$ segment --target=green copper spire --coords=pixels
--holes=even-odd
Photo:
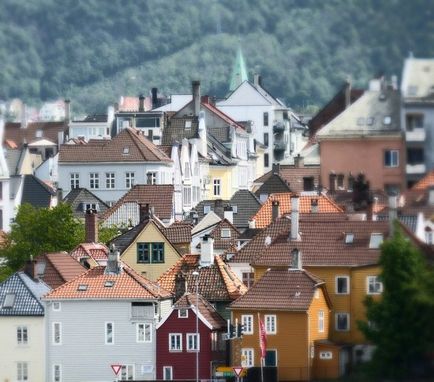
[[[243,82],[248,80],[247,68],[245,62],[242,52],[240,47],[239,46],[237,53],[236,60],[233,67],[230,83],[229,91],[233,91],[234,90]]]

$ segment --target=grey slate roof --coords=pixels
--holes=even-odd
[[[276,193],[284,193],[291,192],[290,186],[286,183],[284,179],[278,174],[273,173],[269,178],[265,180],[263,184],[259,188],[259,189],[255,191],[255,195],[259,198],[263,194],[270,195]]]
[[[231,202],[227,200],[218,199],[214,200],[203,200],[196,205],[195,209],[198,214],[198,221],[201,221],[206,214],[204,212],[204,208],[205,206],[209,206],[211,211],[212,211],[218,216],[223,219],[224,215],[224,207],[229,205],[230,203]]]
[[[232,197],[229,203],[232,207],[236,206],[237,212],[233,214],[233,223],[235,227],[240,228],[247,228],[249,219],[254,215],[255,215],[261,206],[261,203],[253,193],[247,190],[238,190]]]
[[[83,203],[88,204],[94,203],[98,205],[99,209],[98,213],[102,214],[109,208],[108,205],[91,192],[85,188],[75,188],[70,191],[63,199],[64,202],[71,205],[72,210],[75,217],[84,218],[85,216],[85,211],[83,211]]]
[[[413,233],[417,232],[416,231],[417,223],[417,215],[407,215],[409,214],[404,215],[398,214],[398,220],[407,227]],[[387,214],[385,215],[377,215],[377,220],[380,221],[389,221],[389,218]]]
[[[43,281],[35,281],[28,276],[23,272],[17,272],[0,284],[0,316],[44,316],[44,308],[40,300],[41,297],[50,291],[50,289]],[[15,299],[12,308],[2,308],[7,294],[14,293],[15,295]]]
[[[51,199],[55,194],[54,190],[53,190],[33,175],[24,175],[23,191],[21,203],[28,203],[35,207],[41,207],[45,208],[50,206],[51,202]]]

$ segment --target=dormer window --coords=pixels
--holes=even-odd
[[[88,287],[88,285],[86,284],[79,284],[77,290],[78,291],[87,291]]]
[[[178,312],[178,318],[188,318],[188,309],[182,308],[184,309],[179,309]]]
[[[222,228],[221,231],[221,238],[230,238],[231,236],[231,230],[228,228]]]
[[[383,234],[381,233],[372,233],[370,239],[369,248],[372,249],[378,249],[382,243],[383,241]]]
[[[345,244],[352,244],[354,241],[354,234],[352,233],[346,233],[345,236]]]

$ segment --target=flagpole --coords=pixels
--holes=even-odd
[[[258,319],[259,336],[260,350],[260,358],[261,376],[261,382],[264,382],[263,365],[263,358],[262,341],[261,336],[262,338],[262,331],[259,312],[257,313]]]

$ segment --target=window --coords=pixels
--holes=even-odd
[[[131,318],[134,320],[142,320],[147,318],[150,319],[154,317],[154,304],[145,302],[132,302],[131,305]],[[156,308],[159,305],[155,304]]]
[[[213,186],[214,196],[220,196],[221,194],[221,179],[214,179],[213,182]]]
[[[303,177],[303,190],[306,191],[313,191],[314,189],[314,177]]]
[[[247,286],[249,288],[253,285],[254,281],[254,273],[252,272],[243,272],[242,275],[242,281],[246,287]]]
[[[89,183],[90,189],[98,189],[99,187],[99,174],[97,173],[90,173],[89,176]]]
[[[163,379],[166,380],[172,380],[173,378],[173,370],[172,366],[163,366]]]
[[[189,162],[185,162],[184,165],[184,174],[185,178],[189,179],[191,177],[190,170],[190,164]]]
[[[355,179],[353,175],[352,176],[351,172],[348,178],[348,191],[352,191],[353,189]]]
[[[263,115],[263,124],[264,126],[268,126],[269,124],[269,116],[268,112],[264,112]]]
[[[238,212],[238,210],[237,205],[232,205],[233,214],[237,214]]]
[[[336,313],[335,316],[335,329],[338,331],[348,331],[349,329],[349,314],[347,313]]]
[[[114,189],[115,187],[115,174],[113,173],[106,173],[106,188],[109,189]]]
[[[191,206],[192,194],[192,190],[191,186],[184,186],[183,189],[183,202],[184,206]]]
[[[277,366],[277,350],[267,350],[266,352],[265,361],[265,365],[263,366],[271,367],[269,366],[273,367]]]
[[[318,332],[323,333],[324,331],[324,312],[323,310],[319,310],[318,313]]]
[[[243,326],[244,327],[243,334],[253,334],[253,315],[242,315],[241,318],[241,323]]]
[[[137,323],[136,328],[136,340],[138,343],[151,342],[152,342],[152,324],[148,323]]]
[[[17,344],[20,345],[27,345],[28,343],[28,331],[26,326],[18,326],[17,329]]]
[[[153,243],[151,244],[152,258],[152,263],[164,263],[164,243]]]
[[[10,309],[13,308],[15,301],[15,297],[16,297],[15,293],[6,293],[3,303],[2,308],[6,308]]]
[[[169,334],[169,351],[182,351],[182,335],[180,334]]]
[[[389,116],[385,116],[383,120],[383,124],[386,125],[390,125],[392,121],[391,117]]]
[[[62,378],[62,376],[61,365],[57,364],[53,365],[53,382],[61,382]]]
[[[97,203],[83,203],[83,205],[84,209],[83,209],[85,212],[89,210],[98,211],[99,209],[99,204]]]
[[[381,294],[383,291],[383,285],[378,276],[368,276],[367,279],[367,294]]]
[[[269,155],[268,153],[264,153],[264,167],[269,167]]]
[[[269,135],[268,133],[264,133],[264,145],[268,147],[269,145]]]
[[[349,292],[349,276],[337,276],[335,280],[336,281],[335,286],[335,293],[338,294],[348,294]]]
[[[178,312],[178,318],[188,318],[188,309],[179,309]]]
[[[242,348],[241,351],[241,366],[244,367],[253,367],[254,365],[254,349],[248,348]]]
[[[79,173],[71,173],[70,176],[70,185],[71,189],[79,188],[80,187],[79,180]]]
[[[372,233],[370,237],[370,241],[369,246],[370,249],[378,249],[382,243],[383,241],[383,234],[379,233]]]
[[[424,115],[422,114],[407,114],[406,117],[406,130],[408,131],[412,131],[416,128],[424,128]]]
[[[430,244],[431,246],[433,243],[433,232],[430,230],[426,230],[425,233],[425,240],[426,244]]]
[[[53,322],[52,330],[53,336],[53,345],[61,345],[61,323],[59,322]]]
[[[345,236],[345,244],[352,244],[354,241],[354,234],[352,233],[346,233]]]
[[[187,351],[200,351],[200,336],[195,334],[196,333],[188,333],[187,336]]]
[[[320,352],[319,353],[319,357],[320,359],[324,359],[329,360],[333,358],[333,353],[330,351],[322,351]]]
[[[122,365],[120,373],[120,380],[125,381],[133,381],[134,379],[134,365]]]
[[[164,242],[158,242],[156,243],[137,243],[137,263],[164,263]]]
[[[130,148],[127,146],[126,145],[123,149],[123,155],[128,155],[130,151]]]
[[[387,167],[398,167],[399,165],[399,151],[397,150],[386,150],[384,153],[384,166]]]
[[[106,322],[105,325],[105,344],[114,344],[114,323],[112,322]]]
[[[209,205],[204,205],[204,215],[208,214],[211,210],[211,206]]]
[[[344,175],[342,174],[338,174],[337,177],[337,186],[339,189],[343,189],[344,187]]]
[[[266,333],[269,334],[276,334],[277,329],[276,328],[276,315],[266,315],[264,316],[265,320],[265,325]]]
[[[86,284],[79,284],[77,288],[77,291],[87,291],[88,287],[88,285]]]
[[[52,309],[54,311],[61,311],[61,303],[59,302],[53,302]]]
[[[140,263],[148,263],[150,262],[149,249],[149,243],[137,243],[137,262]]]
[[[135,180],[135,173],[133,172],[126,172],[125,179],[125,187],[128,189],[132,188],[134,186]]]
[[[222,228],[221,231],[221,238],[230,238],[231,236],[231,232],[230,228]]]
[[[186,130],[190,130],[192,126],[192,121],[190,120],[186,120],[185,123],[185,128]]]
[[[407,151],[407,163],[411,165],[424,164],[425,158],[424,152],[424,148],[408,148]]]
[[[26,362],[18,362],[17,365],[17,381],[21,382],[22,381],[28,381],[28,363]]]
[[[147,172],[146,175],[146,184],[151,185],[156,184],[157,182],[157,173],[155,172]]]

